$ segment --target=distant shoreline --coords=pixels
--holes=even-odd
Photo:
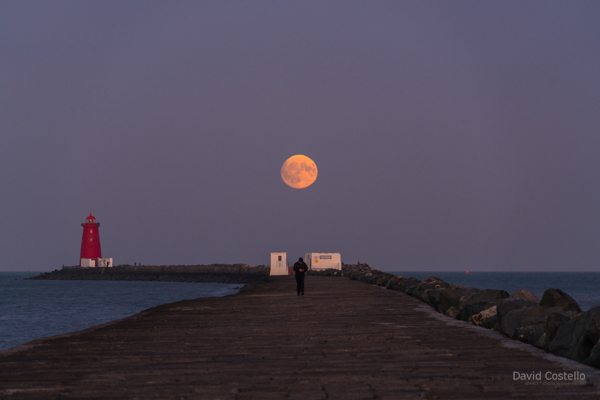
[[[237,283],[254,283],[264,281],[269,274],[270,268],[264,265],[253,266],[244,264],[212,264],[210,265],[195,265],[137,266],[123,265],[107,268],[95,268],[67,267],[27,278],[33,280],[100,280],[123,281],[155,281],[188,282]]]

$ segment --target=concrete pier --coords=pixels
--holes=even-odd
[[[502,337],[496,333],[445,317],[417,300],[401,293],[344,278],[307,276],[305,296],[296,296],[294,278],[285,276],[235,296],[184,301],[157,307],[128,318],[83,331],[35,341],[0,353],[0,399],[345,399],[598,399],[600,395],[598,370],[544,353],[532,347]],[[566,373],[585,375],[585,381],[557,380]],[[533,374],[531,379],[515,379],[515,374]]]

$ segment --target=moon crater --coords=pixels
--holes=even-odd
[[[317,167],[313,160],[303,155],[294,155],[285,161],[281,169],[281,175],[284,182],[292,188],[300,189],[308,187],[316,180],[318,173]]]

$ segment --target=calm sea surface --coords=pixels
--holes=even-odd
[[[11,272],[0,272],[0,351],[39,338],[85,329],[89,327],[129,316],[157,305],[202,297],[218,297],[236,293],[243,285],[239,284],[165,282],[131,281],[75,281],[23,280],[39,273]]]
[[[584,311],[600,305],[600,272],[476,272],[472,271],[468,274],[464,272],[398,271],[387,271],[390,273],[407,277],[414,277],[418,279],[423,279],[434,276],[450,283],[462,285],[469,288],[490,289],[502,289],[512,293],[520,289],[525,289],[533,293],[541,299],[545,290],[551,288],[559,288],[573,297]]]

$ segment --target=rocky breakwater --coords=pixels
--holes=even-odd
[[[535,346],[548,352],[586,364],[600,369],[600,306],[583,312],[573,298],[561,290],[552,288],[545,290],[541,300],[529,291],[522,289],[510,294],[503,290],[468,288],[446,282],[433,276],[423,280],[393,275],[373,268],[364,263],[356,265],[343,265],[342,270],[309,271],[309,275],[345,276],[351,279],[384,287],[391,290],[397,290],[421,300],[440,312],[452,318],[470,322],[481,327],[495,330],[509,337]]]
[[[55,280],[110,280],[133,281],[161,281],[194,282],[237,283],[253,283],[265,281],[269,274],[269,267],[262,265],[255,266],[242,264],[212,264],[210,265],[178,265],[156,266],[138,266],[122,265],[109,268],[95,268],[65,267],[33,277],[28,279]]]

